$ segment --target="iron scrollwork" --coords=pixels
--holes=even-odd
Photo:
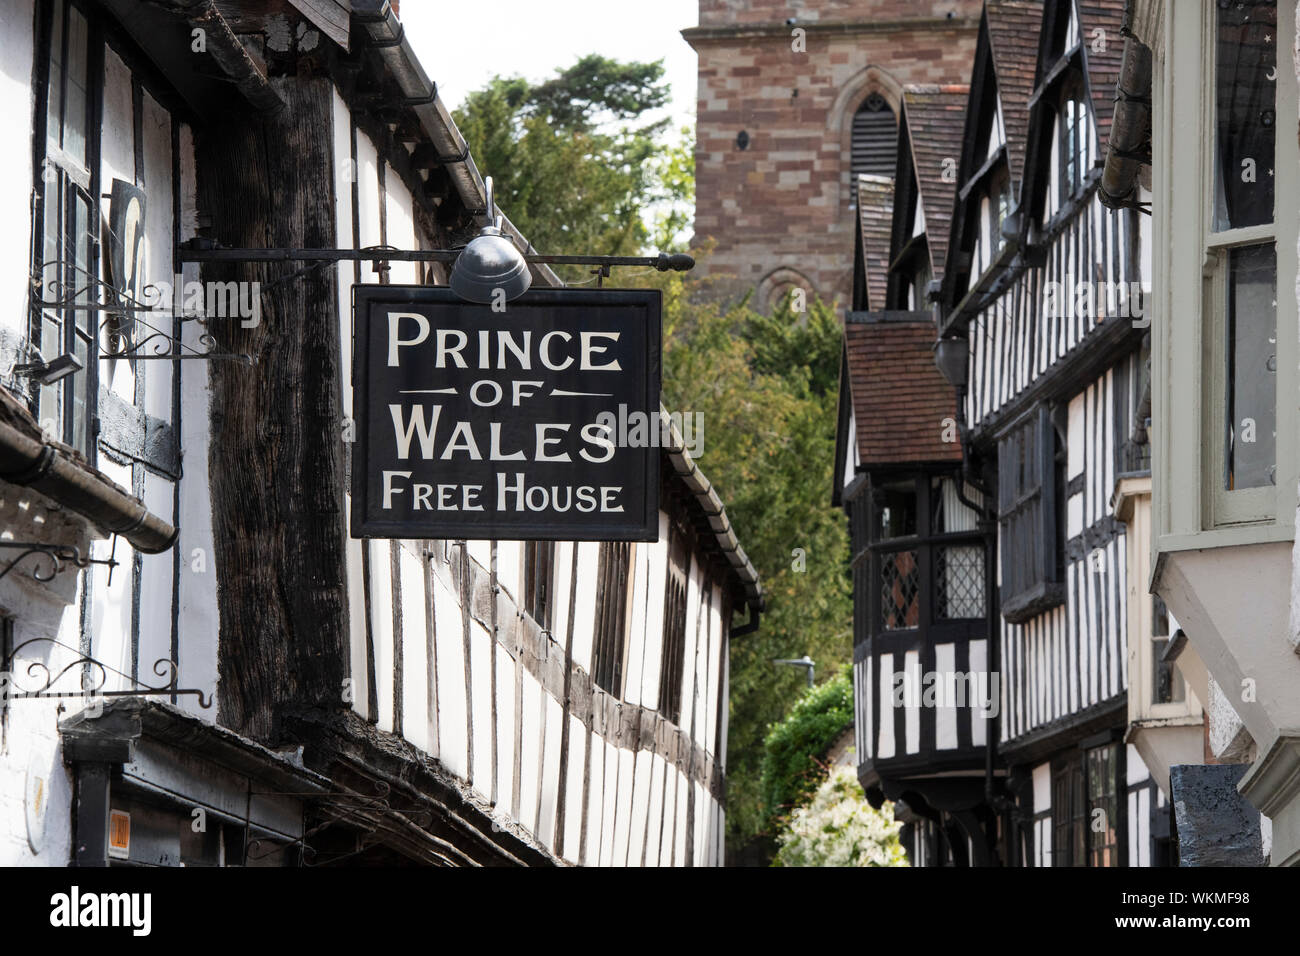
[[[29,639],[18,645],[0,663],[0,699],[9,700],[25,699],[80,698],[86,699],[149,696],[195,696],[201,708],[210,709],[212,705],[211,695],[198,689],[178,687],[178,670],[176,662],[166,658],[158,659],[153,666],[154,675],[167,681],[163,686],[148,685],[54,638],[40,637]],[[22,688],[12,671],[21,651],[34,644],[45,644],[71,651],[75,659],[58,669],[40,661],[29,662],[25,668],[25,674],[40,686]],[[79,669],[81,673],[81,690],[57,690],[63,677]],[[125,690],[104,690],[111,674],[121,678],[133,686]]]
[[[136,299],[87,271],[69,263],[62,263],[64,268],[76,274],[75,280],[32,278],[32,284],[41,294],[30,301],[32,309],[93,312],[105,316],[97,323],[102,346],[98,357],[102,360],[118,359],[172,361],[197,360],[232,360],[252,365],[253,357],[244,353],[221,351],[215,338],[206,328],[206,314],[199,312],[169,311]],[[180,338],[149,323],[143,316],[179,319],[182,323],[194,321],[205,327],[197,340],[198,348],[189,345]],[[149,283],[142,289],[145,300],[161,302],[163,297],[158,286]],[[173,290],[173,298],[179,295],[179,290]],[[46,263],[53,267],[60,263]]]
[[[31,570],[32,578],[46,584],[63,571],[65,563],[83,569],[93,564],[109,566],[110,584],[112,571],[118,564],[114,556],[98,559],[82,555],[80,549],[74,546],[21,541],[0,540],[0,548],[19,550],[19,554],[0,570],[0,580],[8,575],[25,558],[35,555],[45,560],[35,562]]]

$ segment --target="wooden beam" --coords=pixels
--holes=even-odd
[[[346,585],[343,456],[340,438],[342,376],[335,269],[319,268],[283,281],[301,268],[297,263],[230,263],[205,264],[204,280],[260,282],[262,321],[250,329],[237,322],[213,322],[210,330],[222,345],[257,357],[255,366],[214,363],[211,369],[211,443],[208,458],[220,628],[219,711],[223,725],[262,742],[277,742],[277,707],[342,708],[341,688],[349,670],[348,606]],[[333,91],[329,80],[288,77],[271,80],[274,91],[290,108],[254,121],[239,116],[197,138],[198,209],[215,217],[215,238],[227,245],[336,246],[332,182],[320,173],[333,163]]]

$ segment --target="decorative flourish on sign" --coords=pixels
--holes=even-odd
[[[165,658],[157,660],[153,667],[154,674],[167,682],[161,686],[148,685],[54,638],[40,637],[30,639],[16,646],[0,663],[0,698],[8,700],[59,698],[82,698],[86,699],[141,696],[195,696],[201,708],[208,709],[212,706],[211,696],[198,689],[177,687],[178,671],[176,662]],[[23,649],[36,644],[46,644],[70,651],[76,658],[62,667],[53,667],[41,661],[30,661],[24,668],[25,674],[36,686],[22,687],[14,673],[14,665]],[[58,690],[65,676],[80,670],[80,690]],[[103,690],[111,675],[121,678],[132,686],[129,690]]]

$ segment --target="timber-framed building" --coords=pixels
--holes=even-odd
[[[948,563],[909,570],[905,590],[919,610],[902,620],[878,613],[882,596],[896,589],[885,561],[855,563],[855,649],[860,775],[870,798],[901,800],[916,822],[905,833],[912,862],[925,865],[1138,866],[1169,864],[1178,854],[1170,810],[1171,767],[1205,764],[1205,689],[1195,681],[1195,654],[1183,652],[1179,623],[1147,588],[1151,527],[1149,287],[1153,245],[1151,223],[1135,204],[1114,210],[1101,203],[1100,187],[1120,79],[1125,5],[1121,0],[986,0],[971,71],[960,124],[946,153],[949,196],[933,207],[923,183],[945,180],[945,168],[915,149],[916,134],[903,123],[895,182],[863,178],[860,193],[892,211],[889,237],[864,205],[855,248],[855,300],[877,288],[878,309],[906,309],[946,382],[954,407],[921,396],[934,371],[915,372],[906,352],[860,333],[858,312],[848,313],[835,499],[848,505],[857,555],[882,549],[883,525],[856,518],[853,494],[865,486],[872,515],[891,515],[901,507],[922,516],[902,546],[924,554],[926,514],[936,514],[935,493],[919,486],[903,507],[896,503],[878,463],[853,448],[884,448],[918,471],[949,460],[959,512],[943,497],[943,515],[959,514],[989,559],[968,577],[980,588],[967,635],[951,651],[925,628],[952,599]],[[996,687],[996,706],[971,709],[984,726],[978,737],[927,738],[924,728],[946,722],[961,728],[982,684]],[[930,670],[937,688],[968,687],[965,698],[923,695]],[[897,759],[894,726],[902,720],[908,764],[887,772]],[[911,431],[880,410],[903,405],[918,419]],[[903,658],[882,660],[876,645],[906,647]],[[971,782],[960,801],[952,793],[963,773]]]
[[[215,865],[514,864],[719,865],[723,858],[729,645],[735,618],[756,626],[763,594],[719,498],[677,435],[663,445],[657,542],[360,540],[348,536],[353,288],[365,283],[447,284],[444,262],[300,260],[293,250],[450,249],[476,234],[488,214],[483,177],[388,0],[0,0],[0,71],[15,120],[3,161],[0,350],[0,726],[0,862],[60,865]],[[260,259],[219,254],[224,248],[280,251]],[[536,286],[560,284],[546,266],[532,265]],[[506,219],[503,230],[524,250],[529,244]]]

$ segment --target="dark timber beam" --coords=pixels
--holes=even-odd
[[[299,263],[209,262],[203,269],[204,281],[261,282],[262,323],[252,329],[228,322],[212,332],[226,345],[256,357],[256,366],[211,367],[211,439],[209,462],[220,623],[219,712],[223,725],[262,742],[277,742],[279,707],[339,709],[348,656],[341,378],[336,270],[322,266],[302,271]],[[333,91],[327,78],[275,78],[270,83],[289,108],[253,121],[246,117],[200,131],[196,144],[199,210],[213,219],[216,240],[237,246],[332,247],[337,244],[331,176],[321,174],[333,165]]]

